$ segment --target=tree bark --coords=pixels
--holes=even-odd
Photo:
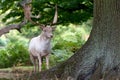
[[[91,32],[90,36],[88,40],[82,48],[78,50],[75,54],[66,61],[57,66],[50,69],[36,74],[32,74],[29,78],[30,80],[37,80],[35,79],[44,80],[101,80],[120,80],[120,40],[120,0],[94,0],[94,15],[93,24],[93,28]],[[28,78],[27,76],[23,78]]]
[[[21,34],[21,28],[27,23],[26,20],[22,20],[24,21],[19,22],[21,23],[9,25],[5,27],[4,26],[1,30],[0,28],[0,36],[2,36],[4,34],[9,33],[9,31],[15,29],[19,31]],[[23,5],[31,3],[31,0],[24,0],[20,2],[20,5],[23,6]],[[25,16],[25,15],[24,14],[24,16]]]
[[[4,34],[9,33],[9,31],[15,29],[19,31],[20,32],[22,31],[20,29],[27,23],[24,21],[18,24],[15,24],[4,27],[1,29],[0,30],[0,36],[2,36]]]

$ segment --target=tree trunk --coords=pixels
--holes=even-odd
[[[90,36],[88,40],[83,47],[79,50],[70,58],[66,61],[55,67],[49,70],[36,74],[32,74],[30,77],[31,80],[39,79],[42,80],[101,80],[120,80],[120,40],[120,0],[94,0],[94,13],[93,28],[91,32]]]

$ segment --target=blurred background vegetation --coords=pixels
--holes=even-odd
[[[55,4],[58,4],[58,23],[60,23],[56,26],[56,30],[54,32],[54,36],[52,40],[52,52],[50,58],[50,65],[53,66],[57,65],[58,64],[63,61],[64,61],[70,57],[85,43],[89,36],[92,26],[92,19],[93,5],[93,1],[91,0],[46,0],[33,0],[32,5],[32,13],[33,15],[37,15],[40,14],[40,19],[34,19],[33,17],[33,20],[38,22],[40,23],[44,23],[44,24],[52,21],[54,13],[54,8]],[[28,44],[30,39],[35,36],[39,35],[41,31],[39,28],[35,26],[30,23],[29,23],[22,28],[22,33],[20,33],[16,30],[13,30],[11,31],[7,34],[2,35],[0,38],[0,68],[5,68],[15,66],[30,66],[31,64],[29,57],[28,48]],[[18,23],[24,19],[24,16],[23,11],[19,3],[22,0],[1,0],[0,3],[0,28],[1,28],[7,25],[12,24]]]

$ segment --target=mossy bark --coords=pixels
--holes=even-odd
[[[120,0],[94,0],[94,13],[93,28],[91,32],[90,36],[88,40],[83,47],[76,52],[73,56],[66,61],[57,66],[52,68],[52,69],[38,73],[39,74],[32,74],[29,79],[32,80],[101,80],[99,79],[108,80],[119,80],[120,78],[120,38]],[[27,79],[27,76],[26,77]]]

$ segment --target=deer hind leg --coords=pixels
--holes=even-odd
[[[34,67],[34,72],[36,72],[36,66],[37,68],[36,64],[36,60],[32,54],[30,54],[30,58],[32,63]]]
[[[49,55],[47,55],[46,58],[46,68],[49,69]]]
[[[41,71],[42,61],[41,62],[41,57],[42,56],[38,55],[38,67],[39,73]]]

